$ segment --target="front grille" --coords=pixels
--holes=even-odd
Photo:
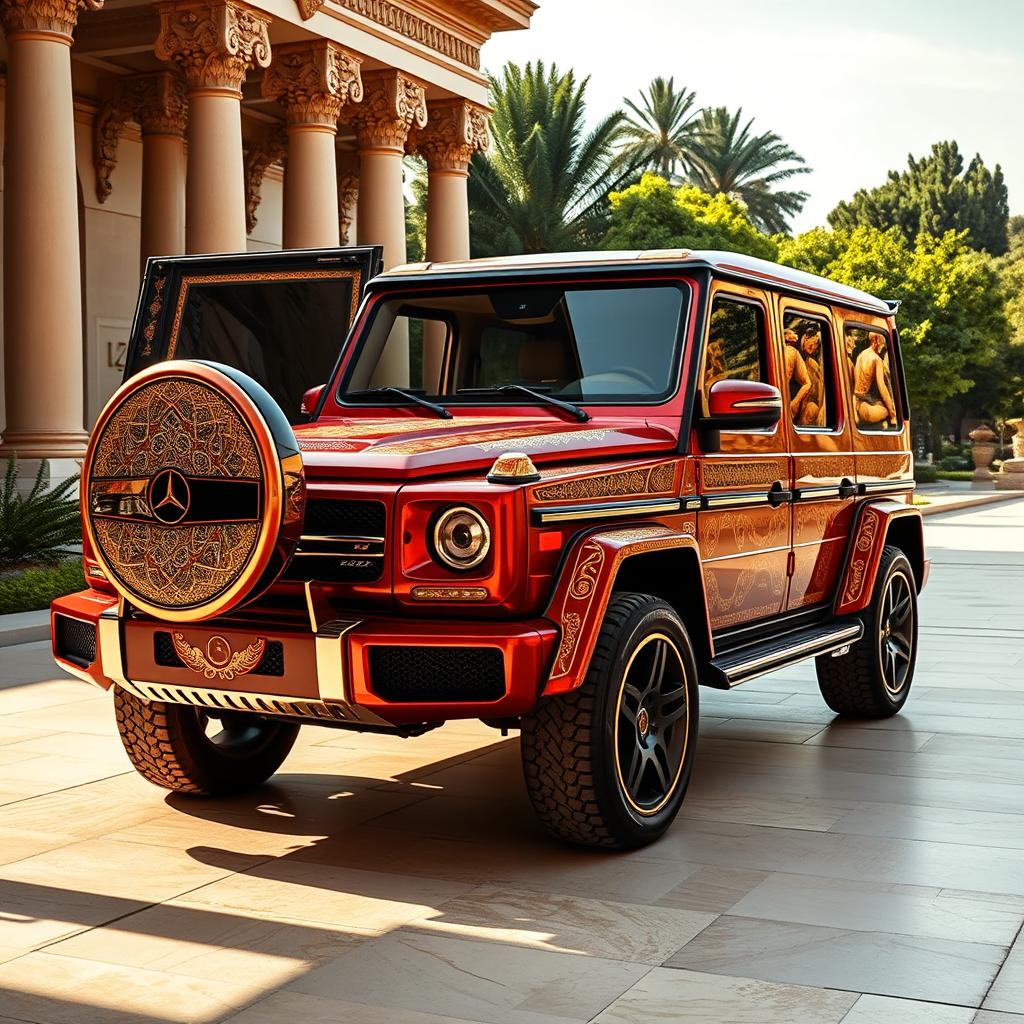
[[[54,632],[55,648],[58,655],[71,663],[86,667],[95,661],[97,644],[96,629],[93,624],[61,614],[56,614],[54,618]]]
[[[368,649],[372,692],[389,702],[430,703],[487,702],[496,700],[505,695],[504,657],[500,649],[491,647],[386,646],[372,646]]]
[[[250,673],[254,675],[273,676],[284,676],[284,667],[283,644],[278,641],[268,641],[261,660]],[[186,667],[176,652],[170,633],[158,630],[154,635],[154,660],[156,664],[165,667],[182,668]]]
[[[304,535],[338,535],[352,537],[366,537],[385,538],[386,510],[384,503],[376,500],[326,500],[314,499],[307,502],[303,530]]]
[[[313,579],[325,582],[366,583],[378,580],[383,575],[386,531],[386,509],[384,503],[376,500],[316,500],[307,503],[302,537],[294,559],[285,574],[285,578],[302,581]]]

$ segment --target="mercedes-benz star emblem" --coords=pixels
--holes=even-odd
[[[188,512],[190,504],[190,489],[184,476],[176,469],[164,469],[151,478],[149,486],[149,499],[152,512],[157,519],[166,524],[172,525],[181,521]]]

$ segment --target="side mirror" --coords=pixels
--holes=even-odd
[[[304,391],[300,406],[300,414],[307,416],[312,415],[318,404],[323,391],[326,385],[322,384]]]
[[[719,449],[719,432],[724,431],[739,431],[774,427],[781,421],[783,406],[779,389],[766,383],[726,378],[713,384],[708,395],[708,414],[700,421],[701,443],[706,452]]]

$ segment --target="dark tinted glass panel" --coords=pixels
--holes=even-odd
[[[719,296],[713,302],[705,361],[704,380],[705,396],[716,381],[727,379],[738,379],[756,381],[764,380],[763,362],[765,347],[765,335],[763,311],[759,305],[733,300]]]
[[[846,367],[853,395],[854,416],[858,427],[863,430],[901,430],[901,420],[893,380],[889,337],[887,333],[866,328],[848,326],[845,331]]]
[[[352,301],[352,281],[347,279],[245,282],[190,285],[173,354],[175,358],[195,358],[225,363],[239,369],[256,379],[270,392],[292,422],[298,421],[302,395],[306,390],[328,380],[347,332]]]
[[[836,427],[836,402],[833,371],[833,346],[831,332],[826,322],[818,318],[787,312],[783,319],[783,331],[786,379],[793,422],[798,429],[830,429]]]

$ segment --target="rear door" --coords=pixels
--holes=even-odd
[[[698,515],[698,532],[710,621],[713,630],[725,629],[781,613],[786,603],[791,536],[791,463],[785,424],[770,429],[720,433],[720,451],[700,457],[700,484],[704,508]],[[783,368],[779,366],[779,347],[774,343],[773,310],[768,292],[730,283],[714,282],[704,348],[702,375],[704,410],[710,385],[721,379],[761,380],[783,389]]]
[[[126,362],[125,379],[155,363],[169,359],[203,359],[230,365],[248,374],[266,387],[293,424],[304,418],[299,411],[304,391],[328,381],[353,321],[366,282],[381,269],[381,247],[348,248],[154,259],[148,262]]]
[[[793,610],[827,602],[833,595],[851,527],[857,490],[855,459],[852,448],[851,428],[843,399],[846,362],[840,331],[830,307],[782,296],[779,301],[779,320],[786,357],[787,377],[782,390],[789,410],[786,417],[790,446],[794,459],[793,562],[787,608]]]

